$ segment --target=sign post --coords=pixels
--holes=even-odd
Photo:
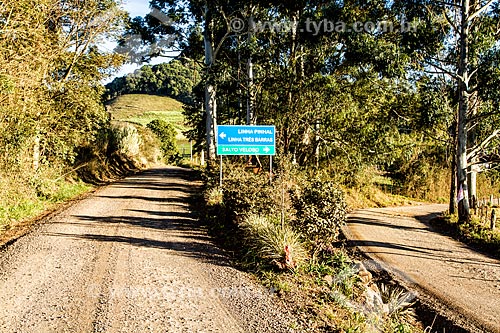
[[[230,125],[219,125],[217,128],[217,153],[221,158],[221,170],[220,174],[221,188],[222,186],[222,156],[227,155],[231,156],[240,155],[247,155],[270,156],[270,180],[272,183],[272,158],[275,154],[276,149],[275,140],[275,126],[267,126],[255,125],[257,126],[245,125],[238,126]]]

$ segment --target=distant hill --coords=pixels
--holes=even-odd
[[[172,124],[176,129],[178,133],[177,137],[179,146],[186,146],[187,140],[182,133],[188,129],[185,125],[184,120],[184,116],[182,113],[182,103],[169,97],[140,94],[129,94],[120,96],[109,102],[108,109],[111,114],[112,120],[117,121],[124,121],[138,124],[145,126],[154,119],[162,119]]]

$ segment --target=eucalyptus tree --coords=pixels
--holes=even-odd
[[[491,106],[498,103],[490,83],[498,80],[498,74],[496,70],[498,63],[494,61],[498,54],[499,28],[499,2],[490,0],[486,1],[476,0],[457,0],[445,2],[429,1],[432,6],[427,8],[429,16],[438,18],[433,26],[445,33],[445,39],[440,52],[432,54],[424,53],[421,58],[426,70],[439,75],[443,74],[447,76],[454,82],[458,103],[456,136],[457,140],[456,151],[456,173],[458,193],[457,200],[460,204],[459,219],[464,222],[469,219],[470,209],[469,199],[476,194],[475,183],[476,164],[489,163],[487,149],[500,133],[500,129],[494,119],[498,117],[498,111]],[[450,210],[454,210],[454,203],[450,199]]]
[[[217,156],[215,147],[217,119],[218,115],[217,108],[217,73],[219,69],[218,64],[221,49],[228,38],[232,33],[230,25],[230,16],[244,4],[234,1],[200,1],[150,0],[150,6],[155,10],[160,11],[147,16],[144,21],[136,20],[137,31],[142,31],[152,45],[167,33],[171,33],[174,37],[173,41],[183,50],[181,57],[185,57],[192,61],[202,61],[205,69],[204,86],[204,106],[206,114],[206,146],[208,153],[208,158],[212,160]],[[160,50],[157,54],[152,54],[152,56],[162,55]],[[197,45],[202,40],[202,49]],[[203,55],[198,54],[199,50],[203,50]]]

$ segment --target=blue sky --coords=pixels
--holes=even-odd
[[[149,0],[123,0],[123,8],[130,13],[130,17],[144,16],[150,12],[149,4]],[[137,69],[141,67],[141,65],[133,64],[126,64],[120,68],[122,69],[110,78],[104,81],[107,83],[111,81],[116,77],[120,77],[133,72]],[[149,64],[155,64],[162,63],[169,60],[165,59],[154,59]],[[106,45],[105,48],[110,51],[115,47]]]

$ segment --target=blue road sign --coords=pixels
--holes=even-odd
[[[217,150],[218,155],[275,155],[275,126],[240,126],[218,125]]]

